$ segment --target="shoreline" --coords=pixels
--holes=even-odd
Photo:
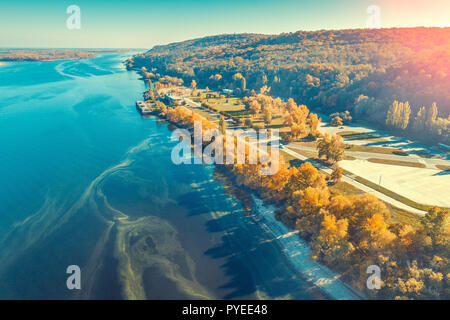
[[[410,237],[412,246],[426,250],[429,245],[416,235],[428,235],[433,243],[439,244],[438,238],[427,227],[426,223],[430,220],[429,216],[435,215],[447,219],[449,211],[436,207],[429,209],[425,219],[413,220],[404,219],[397,221],[391,216],[392,210],[390,206],[369,192],[355,193],[351,190],[342,194],[339,189],[331,189],[328,177],[310,162],[304,160],[298,168],[280,158],[282,171],[271,177],[263,177],[259,170],[265,167],[259,164],[256,168],[250,164],[234,165],[225,165],[238,186],[242,186],[251,195],[256,195],[269,207],[279,207],[274,218],[283,223],[283,227],[275,226],[275,231],[284,230],[279,236],[271,240],[275,246],[285,238],[296,239],[294,247],[297,253],[285,255],[292,261],[298,253],[302,256],[303,251],[298,244],[304,242],[309,245],[305,258],[297,264],[303,272],[313,271],[305,276],[317,285],[325,285],[322,291],[336,299],[419,299],[425,296],[430,299],[439,299],[446,296],[445,282],[433,291],[426,291],[427,274],[421,276],[419,282],[424,286],[417,292],[405,292],[401,290],[401,284],[408,281],[411,259],[422,264],[424,272],[434,272],[439,279],[444,279],[447,274],[444,265],[435,265],[429,254],[417,255],[408,250],[409,243],[403,240]],[[155,91],[146,89],[142,103],[148,112],[173,123],[175,127],[188,129],[190,137],[197,128],[204,130],[214,129],[225,130],[224,118],[198,107],[201,103],[193,103],[188,97],[192,96],[187,88],[178,84],[178,79],[164,78]],[[373,264],[382,266],[386,281],[382,285],[384,290],[372,291],[367,284],[369,269]],[[440,220],[430,223],[445,235],[445,224]],[[444,256],[448,255],[441,246],[437,246],[431,251]],[[320,268],[316,266],[303,268],[304,264],[310,263],[310,259],[327,268]],[[394,270],[386,267],[386,259],[399,266]],[[210,153],[210,141],[207,137],[202,144]],[[343,284],[332,289],[326,287],[335,283],[338,278]],[[263,233],[273,236],[269,230],[262,228]],[[284,254],[289,249],[281,246],[280,251]],[[237,122],[231,115],[233,128]],[[239,128],[248,126],[239,121]],[[202,102],[208,96],[203,96],[198,101]],[[401,233],[405,229],[410,230],[408,234]],[[196,148],[199,155],[204,150]],[[194,124],[200,122],[201,126]]]
[[[361,291],[340,279],[341,275],[333,271],[326,266],[317,261],[309,260],[310,245],[307,241],[299,237],[297,232],[291,229],[282,222],[276,219],[274,206],[266,203],[253,190],[249,189],[249,193],[252,200],[252,211],[254,215],[254,221],[260,228],[262,232],[267,231],[273,236],[273,240],[288,264],[294,272],[307,282],[311,283],[323,296],[338,300],[362,300],[367,298]],[[143,118],[154,116],[178,128],[190,128],[188,126],[172,121],[166,117],[159,114],[154,110],[148,109],[144,111],[140,104],[136,102],[136,108]],[[232,185],[236,187],[235,183],[231,181]],[[207,121],[204,117],[199,116]]]
[[[7,65],[6,61],[9,62],[44,62],[57,61],[74,60],[78,60],[95,58],[98,55],[91,57],[83,57],[77,58],[75,57],[71,58],[67,58],[49,59],[19,59],[15,60],[11,59],[5,60],[0,60],[0,66],[4,65]]]
[[[310,246],[306,241],[299,237],[297,232],[287,226],[282,222],[276,219],[275,214],[276,207],[267,204],[261,199],[255,195],[251,194],[252,199],[255,207],[254,211],[257,218],[256,223],[260,226],[262,230],[268,230],[274,237],[275,243],[280,249],[286,260],[295,272],[299,274],[302,278],[311,283],[324,295],[336,300],[367,300],[365,294],[340,279],[340,275],[319,262],[309,259]]]

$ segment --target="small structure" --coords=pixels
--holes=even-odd
[[[165,99],[168,104],[172,106],[175,105],[181,105],[184,99],[182,97],[174,96],[170,93],[165,95]]]
[[[151,104],[144,101],[136,101],[136,109],[138,110],[140,114],[145,115],[151,114],[153,111],[152,107],[151,109]]]
[[[222,89],[222,92],[229,95],[233,94],[234,90],[230,89]]]
[[[211,91],[205,93],[205,97],[206,99],[215,98],[220,98],[220,93]]]

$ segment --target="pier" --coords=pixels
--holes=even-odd
[[[154,103],[142,101],[136,101],[136,108],[142,116],[143,115],[147,115],[152,113],[153,112],[153,108],[151,107],[155,104]]]

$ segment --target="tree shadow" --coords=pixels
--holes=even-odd
[[[250,217],[246,216],[242,213],[234,212],[205,223],[209,232],[224,232],[219,244],[205,251],[205,255],[209,256],[214,259],[226,259],[221,266],[230,280],[218,288],[227,291],[222,299],[254,298],[258,291],[263,289],[265,294],[272,298],[279,298],[289,296],[298,299],[312,299],[311,292],[312,286],[296,274],[286,262],[286,258],[281,251],[272,235],[265,233],[257,223]]]
[[[435,176],[450,175],[450,169],[446,170],[444,170],[434,174],[432,175]]]

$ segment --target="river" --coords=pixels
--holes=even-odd
[[[309,277],[302,268],[303,259],[293,263],[283,246],[287,238],[270,232],[266,227],[272,225],[281,230],[275,219],[261,226],[257,205],[254,214],[246,214],[242,204],[214,176],[214,167],[209,165],[175,165],[170,160],[171,149],[176,144],[167,125],[154,118],[143,119],[136,111],[133,103],[142,96],[144,85],[135,72],[126,71],[122,63],[130,54],[101,55],[85,60],[10,63],[0,68],[0,231],[0,299],[315,299],[325,297],[354,298],[340,282],[332,281],[336,288],[320,290],[322,278],[311,276],[318,264],[307,262]],[[66,285],[68,265],[78,265],[81,271],[81,290],[69,290]],[[305,254],[308,249],[296,236],[289,243]]]

